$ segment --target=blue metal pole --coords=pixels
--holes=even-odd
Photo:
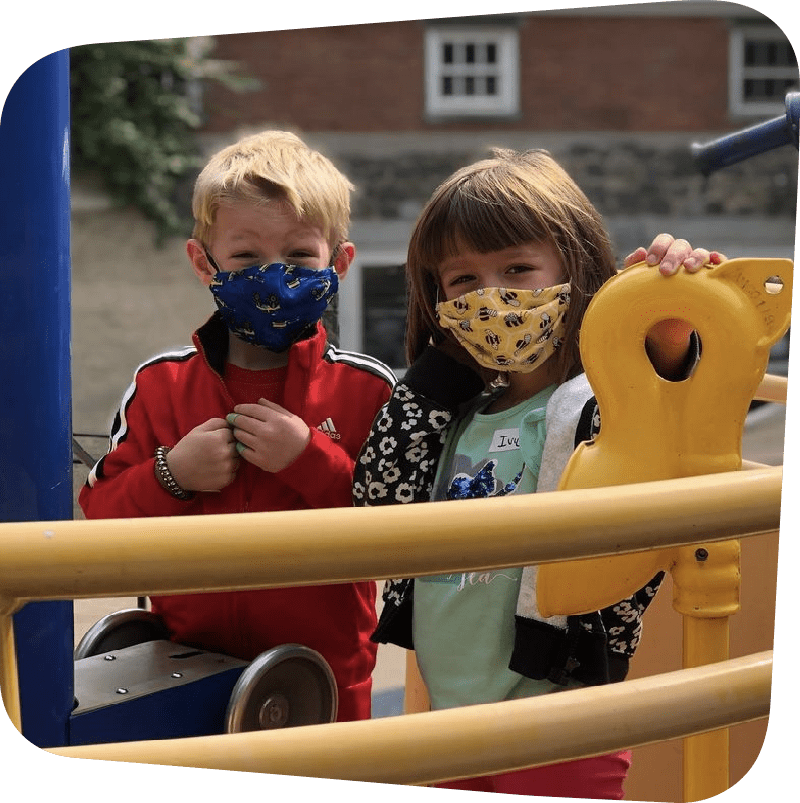
[[[778,147],[792,143],[798,149],[798,132],[800,113],[800,92],[787,93],[785,100],[786,114],[724,136],[708,143],[692,145],[691,152],[702,173],[707,176],[716,171]]]
[[[8,522],[72,519],[70,332],[69,56],[66,49],[43,58],[29,68],[11,89],[0,119],[0,278],[4,292],[0,293],[0,520]],[[29,603],[13,617],[17,647],[23,735],[39,747],[68,744],[68,722],[73,703],[73,606],[71,601]]]

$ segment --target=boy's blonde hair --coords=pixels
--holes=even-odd
[[[416,359],[432,338],[437,342],[444,336],[436,320],[435,306],[439,291],[438,267],[444,259],[465,248],[481,253],[487,253],[530,242],[548,242],[554,245],[561,257],[565,278],[572,286],[570,307],[565,317],[565,343],[556,355],[561,382],[581,372],[578,336],[583,315],[593,295],[615,272],[615,261],[608,235],[599,214],[574,181],[545,150],[520,152],[504,149],[493,149],[491,157],[459,170],[439,186],[421,213],[411,237],[407,256],[408,308],[406,351],[409,364]]]
[[[276,199],[287,201],[300,219],[319,226],[332,247],[347,239],[350,219],[350,193],[354,188],[347,178],[322,154],[310,148],[294,133],[282,131],[267,131],[246,137],[216,153],[202,170],[195,183],[192,206],[195,223],[192,236],[205,244],[220,204],[236,201],[260,205]]]

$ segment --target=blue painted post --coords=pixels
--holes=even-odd
[[[69,58],[67,50],[48,55],[30,67],[11,89],[0,118],[0,275],[2,282],[0,297],[0,521],[40,521],[72,519],[70,332]],[[23,735],[39,747],[68,744],[68,721],[73,702],[73,606],[70,600],[26,604],[14,617],[18,661]]]

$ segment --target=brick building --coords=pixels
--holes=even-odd
[[[690,155],[691,145],[784,113],[784,93],[799,88],[796,58],[784,33],[760,13],[736,3],[675,2],[237,34],[214,37],[210,56],[238,62],[242,71],[258,81],[258,88],[239,94],[218,85],[206,86],[202,100],[204,146],[210,151],[246,131],[277,127],[294,130],[333,159],[355,183],[352,236],[358,247],[358,258],[342,289],[340,317],[342,345],[371,351],[399,368],[402,364],[402,265],[408,233],[419,210],[437,183],[454,169],[485,154],[488,146],[545,147],[567,168],[605,216],[620,257],[664,229],[735,255],[792,254],[797,172],[796,150],[781,148],[704,179]]]

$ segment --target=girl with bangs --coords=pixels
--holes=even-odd
[[[354,503],[363,506],[487,497],[554,490],[575,446],[599,433],[599,410],[581,365],[578,338],[583,315],[594,293],[617,272],[610,242],[599,214],[568,174],[546,152],[495,150],[492,157],[459,170],[438,187],[421,214],[410,241],[407,260],[408,312],[406,347],[409,368],[380,413],[355,466]],[[433,710],[493,702],[624,680],[640,638],[642,617],[663,579],[661,573],[630,598],[590,615],[542,617],[536,607],[536,566],[388,581],[384,591],[384,607],[373,640],[413,649]],[[623,752],[440,785],[449,788],[528,795],[621,799],[631,753]],[[696,335],[684,321],[662,320],[648,333],[646,348],[657,373],[676,381],[690,375],[700,351]],[[663,233],[625,259],[625,267],[645,259],[668,280],[679,268],[691,273],[725,258]],[[490,538],[503,522],[486,521]]]

